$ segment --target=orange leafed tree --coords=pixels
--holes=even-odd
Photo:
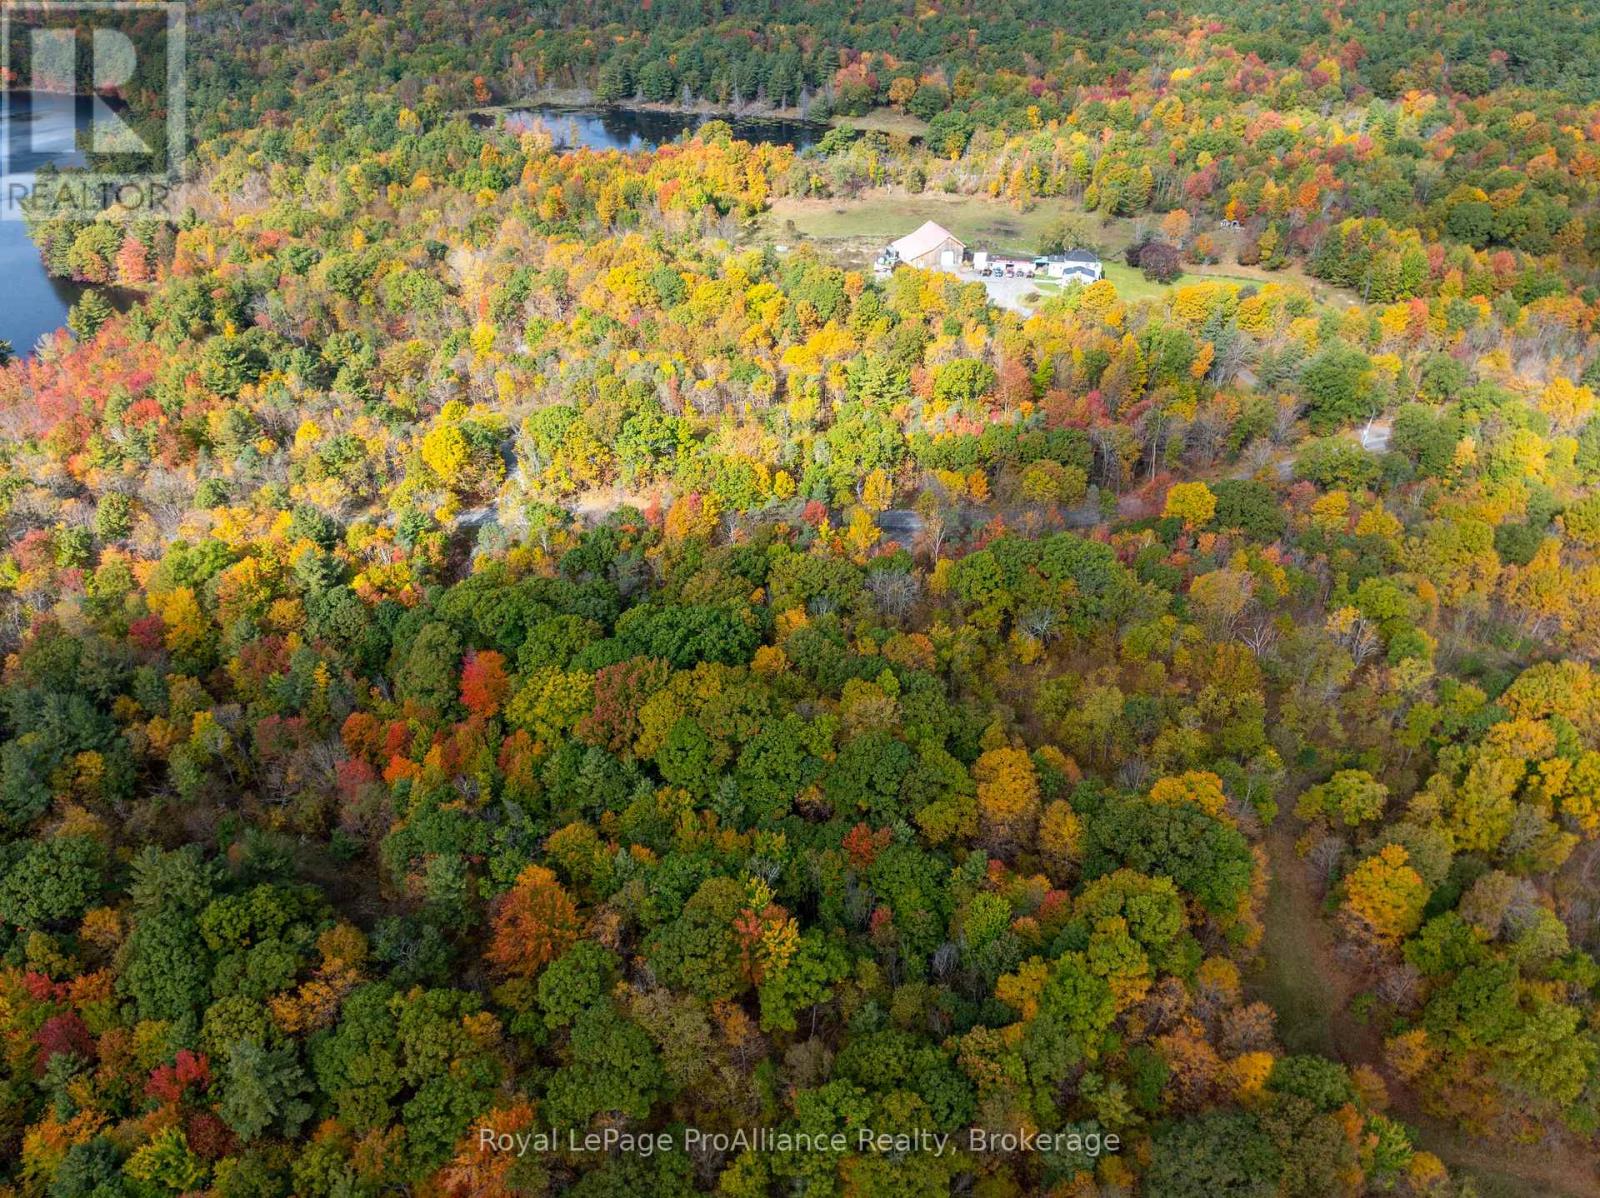
[[[492,917],[492,937],[484,955],[501,974],[514,977],[532,977],[576,940],[580,930],[577,908],[550,869],[530,864],[518,877],[511,890],[497,900]]]
[[[509,1107],[492,1110],[475,1122],[468,1135],[461,1140],[453,1158],[439,1173],[437,1179],[443,1192],[453,1198],[511,1198],[526,1191],[519,1184],[513,1173],[521,1157],[515,1151],[485,1150],[480,1128],[490,1132],[496,1145],[504,1137],[524,1132],[534,1124],[535,1109],[526,1099],[518,1098]]]
[[[460,686],[461,703],[473,714],[488,718],[498,713],[509,686],[504,655],[493,651],[483,651],[470,654],[464,666]]]
[[[149,281],[150,273],[146,247],[136,236],[129,234],[124,240],[116,256],[117,283],[127,286],[136,286]]]

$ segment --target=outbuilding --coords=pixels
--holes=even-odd
[[[960,268],[965,258],[966,246],[945,228],[930,219],[914,231],[890,243],[882,258],[923,269],[953,271]]]

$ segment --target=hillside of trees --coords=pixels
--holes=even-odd
[[[1452,1145],[1554,1161],[1577,1196],[1600,1186],[1600,292],[1600,94],[1593,13],[1553,23],[1532,5],[1155,6],[651,1],[653,3],[196,6],[194,169],[177,222],[45,221],[32,231],[55,274],[137,294],[125,313],[90,292],[64,330],[0,378],[0,1197],[71,1198],[776,1194],[1250,1198],[1483,1194]],[[1135,301],[1106,279],[1006,312],[975,282],[905,268],[878,279],[752,232],[775,198],[849,198],[867,188],[1074,202],[1084,221],[1133,216],[1190,263],[1227,218],[1260,281],[1189,279]],[[604,100],[902,109],[929,122],[924,140],[838,132],[807,152],[737,141],[721,120],[649,153],[574,150],[464,114],[550,86],[589,87]],[[1306,886],[1362,1035],[1335,1056],[1285,1046],[1269,941],[1273,887]],[[573,1136],[694,1130],[849,1136],[844,1150],[574,1151]],[[955,1136],[941,1153],[861,1147],[860,1129]],[[971,1128],[1099,1147],[972,1151]],[[490,1137],[557,1135],[551,1151],[484,1150]],[[1333,305],[1297,281],[1308,274],[1356,297]]]

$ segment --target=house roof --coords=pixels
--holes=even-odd
[[[903,260],[918,258],[936,249],[947,240],[953,240],[964,249],[964,245],[947,230],[935,222],[930,220],[914,231],[890,243],[890,248]]]
[[[1100,263],[1100,258],[1091,251],[1079,249],[1052,256],[1052,261],[1058,261],[1071,265],[1096,265]]]

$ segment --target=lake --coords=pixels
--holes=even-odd
[[[505,110],[506,127],[516,133],[542,123],[550,130],[560,148],[584,147],[632,152],[651,150],[696,129],[711,120],[725,120],[737,138],[748,142],[788,145],[800,151],[816,143],[828,129],[823,125],[802,121],[732,118],[701,114],[610,108],[562,108],[550,106],[533,106]],[[494,116],[478,113],[473,119],[481,124],[493,124]]]
[[[22,220],[0,219],[0,331],[0,337],[10,342],[19,357],[29,355],[40,337],[65,325],[68,310],[86,288],[48,275]],[[72,146],[75,121],[72,97],[12,92],[0,128],[0,138],[12,133],[4,122],[28,124],[32,142],[17,142],[59,162],[58,152]],[[27,171],[26,160],[16,164],[20,171]]]
[[[20,357],[29,355],[40,337],[64,326],[69,309],[86,288],[48,275],[22,221],[0,220],[0,332]],[[698,114],[604,108],[565,108],[536,106],[507,110],[505,124],[514,131],[543,122],[563,148],[585,147],[633,152],[653,149],[714,119],[727,119]],[[74,106],[70,97],[12,92],[6,121],[29,123],[33,148],[59,161],[58,152],[73,144]],[[799,151],[815,144],[826,131],[826,126],[808,122],[740,119],[727,120],[737,138],[751,142],[790,145]],[[106,292],[115,307],[127,306],[113,291]],[[495,118],[480,114],[473,119],[480,124],[491,124]],[[9,131],[0,123],[0,137]]]

